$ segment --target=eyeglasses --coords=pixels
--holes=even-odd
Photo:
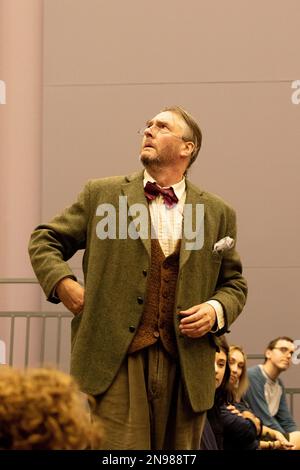
[[[291,354],[291,356],[294,352],[294,350],[292,350],[286,347],[276,347],[272,348],[275,349],[279,350],[282,354]]]
[[[163,127],[161,127],[155,124],[150,125],[152,126],[145,126],[138,130],[138,134],[144,136],[146,131],[151,129],[152,133],[155,135],[159,134],[157,133],[164,134],[168,134],[181,140],[182,140],[186,141],[187,139],[185,137],[179,136],[173,133],[168,129]],[[154,130],[155,128],[155,132]]]

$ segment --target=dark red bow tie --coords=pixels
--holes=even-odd
[[[144,188],[145,195],[147,199],[151,201],[153,200],[160,194],[162,195],[165,205],[169,208],[171,208],[178,203],[178,199],[172,187],[168,188],[162,188],[155,183],[156,182],[153,183],[148,181]]]

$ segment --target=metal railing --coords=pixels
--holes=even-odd
[[[56,332],[52,329],[51,333],[54,338],[56,337],[55,352],[55,359],[51,361],[52,365],[60,369],[61,357],[62,331],[62,322],[64,318],[68,320],[67,330],[70,331],[70,321],[73,316],[70,312],[66,311],[58,312],[10,311],[0,311],[0,318],[7,319],[10,321],[9,326],[8,357],[6,362],[10,365],[14,365],[14,354],[16,347],[15,341],[16,325],[19,319],[25,319],[25,325],[22,344],[24,352],[24,367],[29,367],[31,364],[29,355],[30,349],[32,329],[32,320],[40,320],[40,324],[38,329],[39,351],[39,361],[35,355],[35,362],[42,366],[49,362],[45,356],[46,342],[48,331],[47,327],[50,319],[56,319]],[[37,278],[0,278],[0,284],[12,285],[19,284],[38,284]],[[69,358],[64,358],[66,363],[69,364]]]
[[[0,284],[38,284],[38,282],[36,278],[0,278]]]
[[[10,319],[9,346],[9,351],[8,364],[13,366],[14,362],[15,332],[15,324],[17,318],[22,318],[26,320],[24,341],[25,345],[24,358],[24,366],[26,367],[30,366],[29,357],[29,353],[31,329],[31,319],[41,319],[40,346],[40,354],[39,362],[41,366],[45,364],[45,351],[47,319],[53,318],[57,319],[57,326],[56,337],[57,337],[55,350],[56,350],[54,365],[59,368],[61,360],[62,323],[62,319],[66,318],[70,319],[74,316],[68,312],[5,312],[1,311],[0,314],[0,318],[5,318]]]

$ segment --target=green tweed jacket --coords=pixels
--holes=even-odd
[[[71,373],[76,377],[83,391],[95,395],[105,392],[112,382],[126,354],[142,316],[151,252],[151,241],[149,237],[138,238],[119,236],[119,196],[126,196],[128,206],[138,203],[148,207],[143,190],[143,171],[127,177],[114,177],[89,181],[80,194],[77,201],[49,223],[40,225],[32,233],[29,249],[32,264],[37,277],[49,301],[57,302],[53,294],[57,282],[67,276],[75,277],[67,263],[77,250],[84,249],[83,266],[85,286],[85,303],[83,312],[72,319],[72,331]],[[193,410],[197,412],[209,409],[213,404],[215,385],[214,359],[217,339],[210,333],[201,338],[190,339],[179,334],[177,312],[211,299],[217,299],[224,307],[225,327],[217,333],[223,334],[243,309],[247,293],[247,287],[239,257],[234,247],[220,253],[213,252],[214,243],[228,235],[236,240],[236,223],[233,209],[216,196],[198,189],[187,180],[186,204],[191,204],[194,216],[197,204],[204,204],[204,243],[201,249],[188,250],[184,233],[181,241],[180,262],[174,313],[174,326],[176,334],[182,378]],[[117,237],[99,239],[99,221],[102,220],[98,206],[109,203],[116,208]],[[127,223],[134,223],[135,218],[132,214]]]

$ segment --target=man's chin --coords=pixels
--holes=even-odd
[[[151,156],[150,154],[142,153],[140,155],[140,160],[145,167],[150,166],[155,166],[159,165],[160,162],[159,157],[155,156]]]

